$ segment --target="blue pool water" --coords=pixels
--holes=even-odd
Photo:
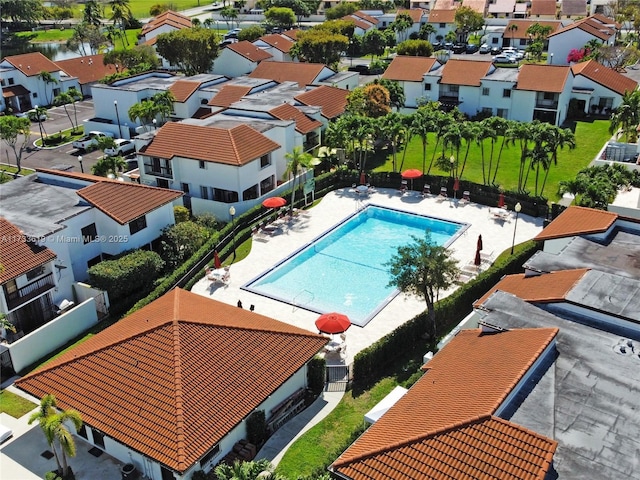
[[[338,312],[348,315],[353,324],[364,326],[399,293],[396,288],[388,286],[389,280],[388,267],[383,266],[397,251],[398,247],[412,243],[411,235],[424,239],[425,230],[429,230],[433,241],[448,247],[469,225],[373,205],[369,206],[341,222],[272,268],[244,285],[243,289],[319,313]]]

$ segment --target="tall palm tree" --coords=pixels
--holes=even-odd
[[[625,92],[622,98],[622,102],[614,111],[611,117],[609,132],[613,135],[620,129],[625,138],[627,143],[631,143],[637,139],[637,133],[636,129],[640,122],[640,90],[636,90]]]
[[[477,139],[481,133],[481,129],[478,122],[472,122],[466,121],[461,124],[460,133],[462,138],[466,144],[466,148],[464,158],[459,174],[460,178],[464,177],[463,176],[469,155],[471,146],[473,143],[477,143]]]
[[[433,110],[431,111],[433,126],[433,132],[435,133],[436,139],[432,156],[429,166],[427,170],[428,175],[434,163],[435,159],[438,149],[438,147],[445,132],[450,123],[452,123],[452,119],[451,115],[444,112],[438,109],[439,110]]]
[[[397,147],[404,137],[405,129],[403,119],[404,115],[394,112],[390,113],[377,119],[377,124],[381,137],[391,145],[392,151],[392,156],[393,172],[397,172]]]
[[[290,206],[290,213],[292,216],[294,207],[296,188],[296,181],[298,178],[300,170],[310,168],[313,160],[312,155],[303,151],[301,146],[294,147],[292,152],[286,154],[285,157],[288,161],[287,167],[284,174],[286,179],[293,177],[292,190]]]
[[[83,423],[79,413],[74,410],[64,410],[60,412],[56,411],[57,403],[55,397],[50,394],[46,394],[41,400],[39,409],[30,416],[28,423],[31,424],[37,420],[44,434],[48,444],[52,450],[59,470],[63,476],[68,475],[68,469],[67,456],[71,457],[75,456],[76,451],[75,446],[75,442],[71,434],[65,426],[65,422],[72,422],[77,432],[81,427]],[[60,447],[60,451],[55,447],[56,442]]]
[[[83,15],[83,22],[98,27],[101,25],[102,9],[99,3],[95,0],[88,0],[85,4]]]
[[[496,179],[500,164],[502,154],[507,140],[506,133],[511,122],[501,117],[493,117],[488,120],[488,126],[494,133],[494,140],[492,140],[492,147],[489,168],[489,177],[491,174],[491,170],[493,167],[493,176],[491,183],[495,185],[496,183]],[[493,155],[495,142],[498,136],[502,138],[495,165],[493,165]]]
[[[128,40],[126,37],[126,28],[129,22],[134,18],[129,4],[129,0],[110,0],[109,4],[112,10],[112,14],[109,20],[113,21],[114,25],[119,25],[124,43],[128,46],[129,45]]]
[[[47,119],[47,109],[44,107],[36,105],[34,109],[28,112],[28,117],[31,121],[35,121],[38,123],[41,139],[41,143],[42,141],[44,147],[45,136],[46,138],[47,133],[42,122],[43,117]]]
[[[514,47],[514,37],[515,33],[518,29],[518,25],[516,24],[512,24],[510,25],[509,25],[508,29],[511,34],[511,41],[510,46],[513,47]]]
[[[139,122],[141,125],[145,125],[145,129],[153,120],[157,114],[157,110],[155,105],[152,101],[146,100],[141,101],[132,105],[131,106],[128,111],[128,115],[131,120],[135,122]]]
[[[175,102],[175,97],[171,91],[165,91],[154,94],[151,100],[156,107],[156,113],[161,117],[161,123],[165,123],[168,118],[174,109],[173,102]]]
[[[51,86],[51,94],[47,94],[47,89],[45,88],[46,99],[47,101],[47,105],[51,105],[51,96],[53,92],[53,85],[58,83],[58,81],[50,72],[43,70],[37,76],[38,79],[43,81],[47,86]]]
[[[74,112],[75,126],[74,128],[77,129],[79,125],[78,123],[76,103],[81,100],[82,100],[83,96],[81,92],[76,89],[75,87],[71,87],[67,92],[67,94],[71,97],[71,101],[73,108]]]
[[[563,129],[559,127],[550,125],[545,131],[545,141],[551,153],[551,162],[549,166],[553,165],[557,165],[558,150],[564,148],[565,146],[572,150],[576,147],[575,134],[569,129]],[[549,169],[547,167],[540,191],[540,195],[542,196],[548,177]]]
[[[429,110],[425,109],[418,109],[413,116],[411,128],[413,133],[420,137],[422,146],[422,173],[425,174],[426,166],[426,153],[428,141],[428,134],[433,131],[434,126]]]
[[[70,113],[67,109],[67,104],[72,103],[74,101],[72,97],[68,92],[62,92],[55,97],[54,98],[54,105],[58,106],[62,106],[72,126],[72,130],[76,128],[71,117]]]
[[[527,152],[531,135],[531,124],[527,124],[523,122],[512,122],[505,133],[508,144],[514,145],[518,145],[520,149],[520,164],[518,176],[518,183],[517,187],[519,191],[523,191],[524,189],[525,170],[527,158]]]

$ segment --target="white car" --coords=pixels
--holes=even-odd
[[[77,140],[71,143],[73,147],[79,150],[87,151],[96,147],[98,143],[98,138],[111,137],[115,136],[111,132],[90,131],[88,134]]]
[[[131,140],[123,139],[117,139],[113,141],[115,142],[115,147],[112,148],[108,148],[104,151],[106,155],[111,156],[126,155],[135,151],[135,144]]]

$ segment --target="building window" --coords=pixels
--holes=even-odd
[[[181,186],[183,192],[187,194],[191,193],[190,192],[189,188],[189,184],[187,183],[182,183]]]
[[[485,115],[490,116],[493,114],[493,111],[491,107],[483,107],[482,109],[482,113]]]
[[[45,268],[44,270],[44,265],[41,265],[31,270],[26,273],[27,280],[31,280],[44,274]]]
[[[37,99],[38,97],[38,96],[37,92],[35,92],[32,94],[34,99]]]
[[[430,91],[432,87],[433,86],[429,83],[425,83],[424,86],[424,90],[426,91]]]
[[[204,160],[200,160],[199,163],[199,168],[202,169],[206,169],[206,162]]]
[[[205,469],[208,463],[218,454],[219,454],[220,450],[219,444],[217,444],[201,459],[200,464],[201,468]]]
[[[200,186],[200,195],[202,199],[207,199],[209,198],[208,191],[208,187],[206,186]]]
[[[496,116],[507,119],[508,117],[508,109],[498,108],[496,111]]]
[[[95,429],[92,428],[93,440],[95,445],[103,449],[105,449],[104,438],[104,434]]]
[[[161,188],[165,188],[168,189],[169,187],[169,181],[165,179],[162,179],[156,178],[156,181],[157,187]]]
[[[551,92],[544,92],[543,98],[545,99],[543,100],[554,100],[555,98],[555,94]]]
[[[489,96],[490,94],[490,89],[487,87],[483,87],[482,90],[482,95],[485,96]]]
[[[83,242],[83,244],[86,244],[94,241],[97,237],[97,231],[95,223],[86,226],[81,229],[81,233]]]
[[[446,28],[446,23],[439,23],[439,28],[441,29]]]
[[[260,159],[260,164],[261,168],[264,168],[270,165],[271,165],[270,155],[269,154],[262,156]]]
[[[14,78],[9,78],[8,80],[8,84],[10,85],[14,85]]]
[[[504,89],[503,92],[503,97],[506,98],[510,98],[511,96],[511,89]]]
[[[82,425],[80,428],[77,432],[79,435],[86,439],[88,438],[87,435],[86,426],[87,425],[83,424]]]
[[[498,40],[500,40],[496,37],[495,37],[493,38],[492,39],[492,44],[498,44]]]
[[[129,226],[130,234],[132,235],[146,228],[147,227],[146,216],[142,216],[130,222],[129,221]]]
[[[5,85],[6,87],[6,83],[4,79],[0,79],[0,86],[4,87]]]

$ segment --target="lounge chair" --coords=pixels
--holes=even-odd
[[[430,186],[431,185],[425,184],[423,188],[422,197],[425,198],[430,195],[431,195],[431,191]]]
[[[438,196],[436,200],[440,202],[441,202],[448,199],[448,194],[447,189],[444,185],[440,190],[440,194]]]
[[[468,191],[464,191],[463,194],[462,199],[461,197],[460,203],[465,204],[470,203],[470,192]]]

